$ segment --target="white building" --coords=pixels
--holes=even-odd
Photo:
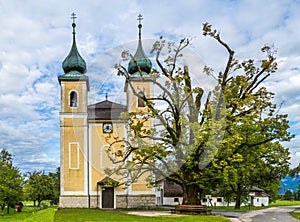
[[[156,194],[156,205],[160,206],[164,205],[165,206],[174,206],[178,204],[182,204],[183,199],[182,194],[182,190],[180,186],[171,182],[164,180],[157,183]],[[264,190],[253,186],[249,194],[251,206],[256,206],[254,207],[263,206],[269,206],[269,201],[270,195],[264,192]],[[224,197],[218,196],[206,195],[201,201],[202,204],[208,206],[235,206],[235,202],[228,202],[224,200]],[[241,204],[241,206],[248,206],[249,202],[246,198]]]

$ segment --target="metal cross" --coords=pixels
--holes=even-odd
[[[75,13],[74,12],[71,14],[71,18],[73,21],[74,24],[75,22],[76,17],[77,18]]]
[[[140,25],[141,23],[141,22],[143,19],[143,15],[141,14],[139,14],[137,19],[139,22]]]

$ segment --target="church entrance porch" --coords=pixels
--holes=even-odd
[[[117,187],[119,183],[119,182],[112,179],[108,177],[106,177],[100,181],[97,182],[97,208],[116,208],[115,199],[115,187]]]

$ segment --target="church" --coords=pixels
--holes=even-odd
[[[94,104],[89,104],[88,99],[88,95],[90,90],[89,79],[94,77],[88,75],[86,64],[85,60],[81,56],[76,46],[75,19],[75,15],[73,12],[72,17],[73,39],[72,46],[69,53],[63,62],[62,66],[64,73],[58,77],[61,92],[60,129],[60,158],[61,180],[60,207],[63,208],[138,208],[143,207],[150,208],[155,206],[155,189],[147,185],[145,178],[141,178],[137,181],[130,184],[125,190],[124,181],[109,177],[105,173],[105,169],[115,167],[108,155],[106,151],[114,141],[114,137],[124,138],[128,137],[128,124],[121,116],[121,112],[143,112],[145,106],[133,92],[131,87],[129,87],[125,81],[124,90],[126,94],[126,105],[116,103],[107,99]],[[143,72],[143,76],[149,76],[152,66],[150,59],[145,54],[142,45],[141,35],[142,23],[140,14],[138,27],[139,33],[136,53],[128,65],[128,71],[131,77],[132,86],[139,91],[141,90],[146,96],[151,94],[152,87],[151,82],[139,77],[139,72]],[[123,144],[117,144],[111,147],[115,151],[121,150],[127,147]],[[151,121],[148,126],[151,127]]]

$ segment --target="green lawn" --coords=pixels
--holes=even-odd
[[[51,207],[43,210],[38,210],[31,206],[24,206],[23,211],[18,213],[11,209],[10,214],[6,214],[0,218],[0,222],[88,222],[120,222],[124,221],[137,222],[192,222],[196,221],[199,222],[227,222],[230,220],[223,217],[211,216],[198,215],[190,216],[169,216],[149,217],[133,215],[130,215],[125,212],[121,212],[120,210],[115,210],[109,211],[94,209],[63,209],[57,210]],[[270,206],[289,206],[300,205],[300,201],[284,201],[278,200],[274,203],[271,203]],[[211,209],[232,211],[234,207],[215,207]],[[293,213],[292,215],[300,220],[300,213]],[[255,210],[262,209],[261,207],[251,207],[251,210]],[[242,207],[240,211],[244,211],[248,210],[248,207]]]
[[[31,216],[24,220],[24,222],[52,222],[54,221],[55,209],[53,208],[46,208],[48,209],[41,210],[36,212]]]
[[[24,206],[22,212],[15,212],[14,209],[11,209],[10,214],[5,214],[4,216],[0,216],[0,221],[3,222],[53,222],[54,218],[54,208],[49,208],[42,210],[38,211],[36,208],[32,207],[28,207]]]
[[[241,206],[240,209],[234,209],[234,206],[217,206],[215,207],[209,207],[209,209],[214,210],[230,211],[235,211],[240,212],[249,211],[249,206]],[[259,210],[264,209],[269,207],[255,207],[251,206],[250,209],[251,210]]]
[[[291,213],[292,216],[298,219],[300,219],[300,213]]]
[[[270,205],[271,207],[274,206],[300,206],[300,202],[299,200],[297,201],[281,200],[276,200],[276,201],[271,203]]]
[[[54,222],[97,222],[121,222],[125,221],[136,222],[179,222],[220,222],[226,222],[231,221],[223,217],[195,215],[196,216],[168,216],[150,217],[142,216],[130,215],[126,213],[117,211],[116,210],[108,211],[93,209],[61,209],[55,212]]]

